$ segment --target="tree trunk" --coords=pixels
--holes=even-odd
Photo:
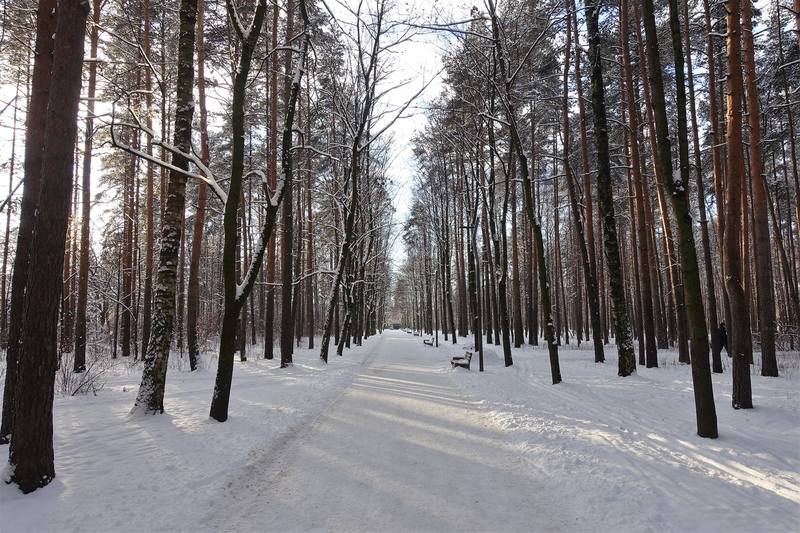
[[[200,284],[200,256],[201,256],[207,196],[207,185],[201,181],[198,185],[198,200],[193,229],[193,235],[190,256],[190,267],[187,294],[187,346],[191,371],[196,370],[199,354],[199,347],[197,327],[200,300],[199,296]],[[205,91],[205,59],[204,30],[205,0],[198,0],[197,15],[197,31],[196,50],[198,67],[197,79],[200,120],[201,158],[204,165],[208,166],[210,157],[207,124],[207,113]]]
[[[677,335],[679,353],[679,361],[688,363],[690,358],[686,330],[686,325],[683,300],[683,292],[677,262],[677,255],[674,249],[672,229],[667,212],[667,203],[664,191],[664,182],[670,177],[664,175],[663,170],[658,160],[657,129],[655,123],[650,84],[643,83],[645,106],[647,110],[647,125],[649,133],[649,141],[653,158],[653,164],[656,181],[656,190],[663,233],[662,242],[665,250],[664,254],[667,264],[666,269],[671,291],[667,292],[667,308],[663,318],[664,326],[668,337],[673,343]],[[639,10],[639,2],[634,2],[634,17],[636,21],[635,27],[643,77],[649,77],[650,67],[648,63],[646,51],[641,33]],[[647,367],[658,367],[657,359],[647,361]],[[653,212],[648,205],[646,208],[654,226]],[[652,241],[655,250],[655,235]],[[667,343],[663,342],[665,349]]]
[[[293,176],[289,176],[285,185],[285,200],[282,213],[281,270],[282,281],[281,304],[281,336],[280,340],[281,362],[281,369],[292,364],[294,322],[292,308],[293,284],[293,266],[292,262],[293,250]],[[290,46],[293,35],[294,0],[287,0],[286,36],[286,46]],[[286,82],[284,86],[284,99],[288,101],[289,87],[289,81],[288,74],[291,68],[291,51],[287,51],[285,63]]]
[[[91,164],[92,160],[95,100],[97,75],[97,64],[96,60],[99,40],[99,31],[101,0],[93,0],[93,24],[91,28],[90,43],[90,57],[94,59],[89,64],[89,75],[87,91],[87,111],[85,124],[83,166],[82,171],[82,184],[81,237],[79,271],[78,294],[75,331],[74,372],[79,373],[85,370],[86,359],[87,309],[90,247],[91,207]]]
[[[544,243],[540,220],[535,213],[533,202],[529,202],[527,213],[528,219],[532,227],[534,246],[536,255],[543,319],[545,326],[545,337],[547,341],[552,383],[557,384],[562,381],[558,353],[558,347],[554,333],[550,284],[544,251]],[[516,117],[513,102],[507,101],[504,107],[511,135],[511,139],[518,161],[523,183],[523,191],[529,198],[533,198],[527,159],[524,154],[519,131],[516,125]],[[493,0],[489,1],[491,13],[492,31],[501,79],[505,81],[505,93],[508,97],[511,93],[511,82],[508,76],[508,70],[504,53],[500,40],[498,22]]]
[[[71,352],[73,345],[73,324],[74,318],[72,285],[73,259],[75,254],[73,249],[75,245],[74,225],[77,200],[77,184],[73,180],[72,195],[70,205],[71,213],[68,217],[68,224],[65,247],[65,256],[63,262],[63,281],[61,302],[59,350],[59,362],[62,354]],[[77,175],[77,142],[73,152],[73,160],[75,164],[73,168],[73,175]]]
[[[580,44],[580,35],[578,31],[577,18],[577,12],[575,6],[575,0],[570,0],[571,10],[576,15],[572,17],[572,29],[575,39],[575,53],[574,70],[577,94],[579,116],[581,156],[583,175],[583,196],[584,218],[586,225],[586,232],[585,239],[591,273],[595,283],[595,296],[598,300],[597,309],[599,328],[602,337],[602,321],[600,317],[600,296],[597,281],[598,277],[596,252],[594,232],[594,223],[592,190],[590,178],[590,166],[588,150],[587,121],[585,114],[585,108],[583,92],[583,83],[581,71],[581,54],[583,50]],[[598,361],[598,352],[595,348],[595,362],[604,362],[604,355]],[[592,328],[596,326],[593,321]]]
[[[306,179],[306,210],[307,214],[306,243],[306,276],[308,276],[305,282],[305,311],[308,342],[308,349],[313,351],[314,347],[315,324],[314,301],[314,281],[316,276],[312,275],[314,267],[314,251],[312,197],[312,184],[313,172],[311,166],[311,162],[310,151],[307,150]],[[306,139],[310,140],[311,136],[310,127],[311,122],[310,107],[310,92],[306,96]]]
[[[573,220],[573,225],[578,244],[588,297],[589,311],[594,348],[595,362],[601,362],[605,361],[597,287],[597,283],[584,231],[575,180],[569,162],[569,103],[568,86],[570,55],[570,40],[572,32],[571,14],[567,15],[567,43],[565,47],[565,62],[564,67],[562,111],[564,147],[564,169]],[[585,195],[590,196],[589,190],[585,190]],[[578,66],[577,73],[581,72]]]
[[[152,292],[154,249],[154,170],[152,161],[147,161],[146,188],[146,201],[145,212],[146,222],[143,308],[142,341],[142,349],[147,350],[152,324]],[[142,9],[144,21],[144,28],[142,48],[145,56],[150,57],[151,52],[150,31],[150,0],[143,0]],[[152,129],[152,74],[150,69],[145,69],[145,88],[146,94],[145,99],[147,108],[146,119],[148,128]],[[152,156],[152,139],[148,135],[147,144],[147,154]],[[162,121],[166,121],[166,117],[162,117]]]
[[[683,2],[683,10],[685,33],[686,65],[693,139],[694,161],[696,176],[696,183],[698,206],[706,281],[707,319],[711,332],[712,372],[722,371],[721,364],[721,348],[718,337],[717,318],[717,306],[713,267],[711,256],[711,247],[705,201],[705,190],[702,173],[702,165],[699,138],[700,134],[697,121],[691,47],[691,35],[688,2]],[[713,65],[709,70],[709,84],[713,73]],[[712,155],[712,161],[717,151],[714,147]],[[709,58],[709,63],[713,62],[713,58]],[[713,171],[719,170],[714,166]],[[713,119],[716,120],[716,111]],[[711,49],[713,54],[713,43]]]
[[[636,364],[624,294],[624,284],[616,228],[616,224],[612,190],[602,66],[598,25],[600,0],[592,0],[587,16],[587,24],[590,54],[592,107],[597,148],[597,189],[600,217],[603,222],[605,256],[607,265],[613,306],[615,336],[618,352],[618,375],[625,377],[635,372]]]
[[[494,259],[495,273],[494,278],[497,283],[497,302],[499,331],[496,331],[496,339],[500,340],[500,336],[502,333],[502,342],[505,367],[511,366],[513,362],[511,350],[508,314],[506,284],[508,268],[505,221],[507,217],[508,193],[508,187],[504,186],[504,194],[499,229],[494,216],[495,207],[496,182],[495,167],[495,156],[497,149],[494,133],[494,125],[489,121],[487,128],[491,148],[490,161],[490,169],[488,185],[488,208],[485,212],[491,236]],[[513,158],[513,145],[509,152],[509,158]],[[494,102],[491,103],[492,111],[494,111]]]
[[[15,418],[15,397],[20,363],[22,356],[22,331],[24,320],[24,306],[34,225],[42,182],[42,148],[44,144],[48,102],[50,91],[51,70],[53,62],[53,36],[56,30],[56,0],[40,0],[37,11],[36,49],[26,123],[25,159],[24,164],[24,185],[21,202],[20,219],[11,285],[11,301],[9,313],[9,333],[6,357],[6,370],[2,418],[0,425],[0,443],[8,443],[12,436]]]
[[[131,344],[131,323],[133,282],[132,278],[133,270],[133,216],[134,211],[133,200],[133,191],[137,168],[137,157],[130,154],[128,171],[124,178],[122,190],[123,200],[122,212],[123,222],[122,249],[122,293],[121,304],[122,308],[120,321],[121,353],[122,357],[129,357]],[[141,136],[139,130],[133,130],[131,144],[135,148],[139,148]]]
[[[46,485],[55,477],[52,410],[57,353],[58,302],[61,296],[63,264],[73,180],[73,162],[81,84],[86,19],[89,12],[88,0],[60,2],[54,41],[54,53],[50,82],[58,91],[52,92],[47,107],[46,124],[41,155],[41,190],[34,224],[27,275],[27,290],[25,294],[23,330],[21,335],[22,349],[19,359],[15,404],[15,423],[9,453],[11,478],[25,494]],[[39,77],[38,81],[48,83],[47,77]],[[49,12],[37,14],[47,19]],[[46,23],[38,26],[40,30],[46,28]]]
[[[277,243],[274,233],[268,242],[266,277],[267,286],[264,340],[264,358],[270,360],[274,358],[275,288],[276,272],[276,249]],[[268,185],[273,191],[277,183],[277,146],[278,142],[277,131],[278,98],[277,94],[278,54],[273,52],[270,63],[269,100],[269,138]],[[271,49],[275,50],[278,45],[278,29],[280,8],[277,1],[273,6],[271,30]]]
[[[725,189],[725,231],[723,243],[724,249],[725,284],[730,304],[731,325],[728,329],[730,333],[729,350],[733,359],[732,396],[732,406],[736,409],[753,407],[749,364],[747,360],[747,353],[751,350],[746,344],[748,336],[740,333],[749,329],[748,303],[745,298],[742,276],[740,237],[741,231],[741,196],[745,173],[742,134],[743,125],[742,117],[741,20],[741,0],[727,0],[727,56],[728,62],[727,95],[727,132],[728,150]]]
[[[224,288],[223,328],[220,340],[218,367],[210,410],[210,416],[221,423],[227,420],[233,371],[233,364],[236,347],[236,332],[239,321],[239,313],[251,292],[257,278],[268,243],[273,232],[280,204],[284,200],[285,188],[293,176],[292,134],[303,69],[309,45],[309,38],[307,33],[308,21],[304,0],[300,0],[299,4],[304,26],[304,35],[299,56],[294,67],[287,99],[281,150],[281,179],[274,194],[269,199],[264,224],[260,230],[259,238],[242,283],[237,283],[236,255],[238,232],[237,222],[244,169],[244,128],[246,91],[252,56],[256,46],[266,14],[266,0],[260,0],[253,16],[252,31],[243,35],[242,50],[234,77],[231,116],[233,140],[230,183],[224,214],[223,278]],[[233,4],[228,0],[227,4],[231,19],[236,20]]]
[[[762,364],[761,375],[778,377],[778,370],[775,349],[775,308],[773,288],[772,266],[768,210],[767,205],[767,186],[763,165],[761,139],[760,104],[758,96],[757,75],[755,61],[751,0],[745,0],[742,8],[745,79],[747,94],[749,137],[748,150],[752,183],[752,201],[754,233],[753,238],[755,253],[758,310]]]
[[[723,142],[718,115],[717,77],[716,54],[714,43],[713,30],[709,0],[703,0],[706,35],[706,53],[708,65],[708,77],[707,84],[709,91],[708,103],[709,107],[709,120],[711,124],[712,163],[717,211],[718,242],[720,243],[720,254],[723,255],[723,247],[725,223],[723,191],[723,179],[725,168],[723,153]],[[716,339],[718,346],[716,352],[712,351],[713,367],[713,372],[722,373],[721,347],[718,336],[717,320],[716,316],[712,326],[712,339]],[[729,307],[727,291],[723,280],[722,300],[722,317],[727,316]],[[723,264],[723,278],[724,280],[724,262]]]
[[[511,188],[511,233],[512,239],[511,243],[512,251],[512,301],[513,317],[514,347],[518,348],[524,343],[524,335],[522,319],[521,296],[521,274],[518,242],[517,213],[518,208],[516,176],[514,172],[512,175],[512,180],[509,185]]]
[[[637,225],[636,226],[639,250],[638,260],[640,267],[639,276],[642,305],[642,321],[645,353],[640,353],[640,364],[644,365],[649,360],[657,360],[657,347],[654,322],[652,289],[654,285],[651,275],[648,231],[647,230],[644,197],[647,193],[645,189],[645,180],[640,171],[641,167],[638,136],[639,129],[638,114],[635,108],[636,102],[633,89],[632,64],[630,51],[628,26],[629,20],[627,0],[621,0],[621,31],[623,58],[623,68],[625,87],[625,97],[630,128],[629,130],[632,178],[635,189]]]
[[[677,92],[679,153],[680,159],[680,170],[678,176],[673,174],[663,81],[652,0],[644,0],[644,24],[647,37],[647,52],[649,67],[649,77],[658,145],[657,161],[676,216],[686,311],[690,326],[694,357],[692,368],[698,436],[714,438],[718,436],[708,356],[709,350],[708,339],[693,232],[693,223],[689,206],[687,189],[689,177],[688,143],[682,45],[676,0],[669,0],[670,20]]]
[[[175,315],[177,276],[185,198],[188,162],[183,156],[175,154],[172,159],[172,165],[177,168],[169,172],[166,201],[162,216],[159,261],[153,311],[153,326],[145,354],[142,380],[132,412],[152,414],[164,413],[163,400],[166,375]],[[197,0],[180,0],[180,35],[178,45],[178,72],[176,86],[176,108],[174,121],[173,144],[183,153],[191,153],[191,129],[194,110],[193,96],[194,68],[193,61],[197,6]]]

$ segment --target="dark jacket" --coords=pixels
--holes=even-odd
[[[728,350],[728,340],[726,327],[724,324],[720,324],[718,331],[719,342],[720,344],[720,349]]]

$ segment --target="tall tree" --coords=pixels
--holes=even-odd
[[[55,476],[53,442],[53,424],[52,411],[57,354],[58,309],[61,296],[63,265],[73,183],[73,162],[84,53],[84,41],[89,5],[88,0],[61,1],[58,7],[50,85],[59,89],[50,92],[47,107],[44,141],[41,152],[41,186],[34,224],[27,275],[27,289],[25,293],[23,328],[21,334],[22,349],[18,364],[19,375],[15,393],[15,422],[9,452],[11,479],[25,494],[47,485]],[[39,12],[38,16],[51,17],[49,12]],[[48,26],[42,23],[39,30]],[[39,81],[48,82],[43,76]]]
[[[591,97],[595,134],[597,145],[597,189],[600,217],[603,222],[603,238],[605,255],[608,271],[615,324],[615,333],[618,351],[618,375],[628,376],[635,372],[636,362],[624,293],[624,284],[617,232],[612,190],[608,135],[605,101],[599,23],[600,0],[590,0],[587,13],[587,21],[591,74]]]
[[[724,248],[723,258],[726,290],[730,304],[730,334],[729,351],[732,358],[732,404],[735,409],[753,407],[749,363],[747,358],[750,348],[747,344],[750,336],[741,333],[749,329],[749,318],[748,303],[745,297],[742,271],[741,256],[742,197],[745,178],[744,153],[742,134],[743,125],[742,112],[743,97],[741,50],[742,27],[741,22],[741,0],[726,0],[727,44],[727,146],[728,150],[726,168],[724,215],[725,219]]]
[[[636,197],[636,227],[639,252],[638,256],[640,267],[640,285],[642,305],[642,321],[645,353],[640,355],[640,363],[657,359],[657,347],[654,322],[652,289],[655,281],[651,277],[649,241],[647,229],[644,197],[647,193],[645,179],[641,172],[641,166],[638,135],[639,130],[638,113],[635,108],[636,104],[633,85],[632,65],[629,42],[629,16],[627,0],[620,0],[621,10],[620,14],[623,63],[623,72],[625,91],[625,98],[629,127],[629,142],[631,158],[631,171]]]
[[[686,312],[690,329],[693,355],[692,368],[698,435],[715,439],[718,434],[709,363],[709,344],[693,230],[693,222],[688,199],[689,167],[684,64],[677,0],[669,0],[670,25],[675,65],[676,103],[678,114],[679,174],[673,174],[663,78],[655,24],[653,0],[644,0],[644,22],[651,94],[656,128],[658,153],[654,155],[665,179],[664,184],[669,194],[676,220]]]
[[[191,152],[192,119],[194,112],[193,92],[194,84],[194,48],[197,8],[197,0],[180,0],[180,23],[177,58],[178,62],[176,88],[176,109],[174,118],[173,145],[177,150],[172,152],[172,160],[166,192],[166,201],[162,216],[159,259],[154,300],[152,333],[145,351],[143,374],[133,411],[151,414],[164,413],[163,402],[168,360],[175,318],[176,293],[179,255],[181,241],[187,177],[189,162],[186,155]]]
[[[274,190],[277,182],[278,137],[277,133],[278,105],[278,79],[279,61],[278,54],[273,53],[270,61],[269,94],[269,145],[268,168],[268,186]],[[264,345],[264,358],[273,360],[274,346],[275,292],[274,284],[276,276],[276,237],[272,235],[268,244],[266,275],[267,290],[266,299]],[[277,1],[273,5],[273,14],[271,28],[271,48],[276,51],[278,44],[278,28],[280,8]]]
[[[692,129],[696,188],[703,254],[706,282],[707,322],[711,331],[712,372],[721,372],[721,349],[717,324],[717,304],[713,265],[711,255],[711,244],[706,205],[706,194],[703,176],[702,159],[700,147],[700,132],[697,119],[695,88],[692,63],[690,22],[688,2],[683,2],[683,9],[685,32],[686,66]],[[719,163],[716,156],[718,151],[715,146],[712,156],[712,171],[717,172]],[[709,85],[716,82],[712,80],[714,70],[713,59],[709,57]],[[712,120],[716,122],[716,109],[715,107]],[[710,47],[713,54],[713,41]]]
[[[146,223],[145,232],[145,254],[144,277],[142,335],[142,346],[145,351],[149,342],[152,323],[152,292],[154,249],[154,166],[152,161],[147,161],[146,175],[145,210]],[[151,33],[150,0],[143,0],[142,5],[143,18],[142,51],[147,59],[151,56]],[[144,75],[145,91],[146,119],[147,127],[152,129],[153,104],[152,99],[152,74],[151,69],[147,68]],[[152,155],[152,139],[148,136],[146,149],[148,155]],[[162,122],[166,122],[166,117],[162,115]],[[162,101],[167,97],[162,92]]]
[[[603,296],[599,293],[596,252],[594,233],[594,216],[589,157],[583,86],[583,81],[581,71],[581,56],[583,52],[580,42],[580,35],[578,31],[577,12],[575,5],[575,0],[570,0],[572,31],[574,35],[575,47],[574,74],[577,94],[581,157],[583,180],[583,197],[584,217],[586,229],[586,245],[591,276],[594,280],[597,308],[599,331],[602,337],[604,327],[600,310],[603,305]],[[604,353],[600,352],[595,347],[595,362],[604,362]],[[591,291],[591,286],[586,288]],[[592,323],[592,329],[596,325]]]
[[[187,295],[187,346],[191,370],[196,370],[199,353],[197,324],[199,311],[200,297],[200,259],[204,229],[207,194],[207,184],[201,181],[198,185],[198,198],[193,230],[192,245],[190,255],[190,268]],[[208,166],[210,157],[207,121],[208,123],[205,88],[205,47],[204,32],[205,0],[198,0],[197,15],[197,28],[196,51],[198,66],[198,77],[197,81],[200,116],[201,157],[204,165]]]
[[[604,350],[596,276],[593,268],[584,230],[577,190],[576,180],[571,169],[569,158],[570,133],[569,122],[569,72],[571,51],[570,44],[573,26],[571,19],[578,15],[568,12],[567,19],[567,33],[564,65],[562,115],[563,124],[562,131],[564,147],[564,168],[572,214],[574,230],[581,259],[587,294],[595,357],[595,363],[604,361]],[[588,195],[589,191],[584,192]]]
[[[77,373],[84,372],[86,363],[87,307],[88,294],[91,214],[91,170],[93,147],[94,118],[97,77],[97,63],[96,59],[98,49],[101,0],[93,0],[92,14],[93,20],[90,36],[90,53],[89,74],[87,90],[87,107],[84,134],[84,145],[81,193],[82,200],[81,217],[81,236],[77,308],[76,315],[74,361],[73,370]]]
[[[293,204],[293,176],[289,176],[289,180],[284,184],[286,200],[282,209],[281,271],[282,279],[281,306],[281,337],[280,341],[281,361],[281,368],[292,364],[293,352],[294,315],[292,305],[294,284],[293,273],[293,233],[294,229]],[[291,87],[291,80],[288,75],[291,70],[292,55],[291,44],[294,34],[294,20],[295,0],[287,0],[286,37],[287,49],[284,70],[286,74],[284,89],[284,101],[288,104]]]
[[[24,174],[25,183],[22,196],[16,251],[14,261],[11,288],[11,303],[9,313],[9,332],[6,359],[6,371],[3,403],[2,422],[0,426],[0,443],[10,442],[15,420],[15,396],[22,350],[22,339],[25,295],[27,284],[34,225],[42,181],[42,161],[48,103],[51,85],[50,81],[53,58],[53,36],[56,30],[56,0],[40,0],[37,10],[37,26],[34,63],[26,123]]]
[[[234,76],[233,97],[231,110],[233,141],[232,162],[228,193],[225,200],[223,266],[224,288],[224,304],[217,373],[209,416],[220,422],[227,420],[240,311],[244,306],[257,279],[267,245],[273,230],[281,201],[289,201],[284,198],[287,183],[293,175],[292,141],[294,120],[302,79],[303,68],[309,47],[308,16],[304,0],[299,0],[299,9],[304,25],[302,44],[295,60],[286,112],[282,137],[281,162],[282,175],[275,191],[269,196],[263,225],[260,229],[258,241],[241,284],[237,279],[238,220],[244,170],[244,135],[245,99],[252,58],[265,18],[267,7],[266,0],[259,0],[251,23],[247,28],[243,27],[232,0],[228,0],[226,4],[231,22],[240,40],[240,54]],[[264,175],[259,171],[251,170],[248,175]]]
[[[517,159],[523,185],[523,193],[533,200],[533,195],[528,163],[522,143],[512,96],[514,77],[510,75],[505,50],[500,38],[500,28],[495,4],[493,0],[488,1],[494,50],[500,78],[503,82],[504,93],[499,96],[504,97],[503,105],[511,139]],[[550,283],[544,250],[544,245],[540,218],[535,214],[534,201],[529,201],[526,211],[528,220],[532,227],[533,238],[537,264],[537,270],[546,341],[547,341],[552,383],[557,384],[562,382],[558,352],[558,346],[553,323],[553,309],[551,295]]]
[[[751,0],[743,0],[742,14],[745,81],[747,93],[747,115],[749,130],[748,154],[752,184],[753,234],[753,243],[755,250],[758,318],[762,359],[761,370],[762,376],[779,376],[775,349],[775,330],[776,324],[772,268],[772,251],[770,243],[769,216],[767,205],[767,186],[763,163],[760,106],[755,58]]]
[[[676,99],[680,171],[679,178],[666,179],[666,187],[670,195],[677,225],[686,314],[688,321],[692,352],[692,370],[698,435],[714,439],[718,436],[716,415],[709,363],[709,338],[703,302],[699,269],[693,231],[694,224],[688,197],[690,166],[688,151],[687,109],[684,66],[683,44],[679,16],[678,0],[669,0],[669,14],[675,66]],[[660,156],[666,159],[669,152],[669,142],[659,139]],[[658,55],[653,55],[652,59],[653,69],[657,75],[661,74]],[[651,75],[651,85],[659,86],[663,96],[663,83]],[[660,116],[661,110],[655,109],[657,124],[664,120]],[[653,37],[653,51],[658,52],[657,43]],[[661,129],[666,132],[666,125],[662,124]],[[647,37],[649,46],[652,37]],[[669,173],[664,176],[674,175]]]

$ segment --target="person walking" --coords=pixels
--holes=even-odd
[[[730,354],[728,350],[728,340],[726,327],[725,322],[719,323],[718,332],[718,337],[720,345],[720,352],[723,348],[730,358]]]

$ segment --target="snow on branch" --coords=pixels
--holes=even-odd
[[[194,152],[188,153],[169,143],[160,138],[154,131],[146,126],[133,109],[129,107],[128,111],[133,119],[133,123],[116,121],[116,114],[112,109],[110,126],[111,146],[171,171],[176,171],[190,178],[199,180],[207,184],[215,195],[224,205],[227,201],[227,194],[220,186],[210,170]],[[134,129],[142,132],[150,138],[152,145],[161,148],[172,155],[182,157],[197,168],[199,173],[192,172],[180,168],[169,162],[129,145],[118,138],[116,130],[120,127]]]
[[[240,305],[246,300],[256,282],[266,249],[274,228],[279,206],[284,194],[287,181],[291,178],[291,168],[284,163],[282,172],[276,185],[276,189],[271,194],[267,191],[269,198],[264,222],[245,276],[240,283],[236,284],[235,293],[235,302]],[[284,154],[291,154],[292,146],[292,127],[299,94],[304,62],[308,52],[310,37],[309,33],[304,31],[300,55],[294,63],[291,90],[288,104],[285,128],[290,133],[283,136],[283,145],[282,150]],[[299,0],[299,7],[304,26],[308,28],[309,18],[305,0]],[[266,186],[266,176],[259,170],[250,170],[246,176],[257,175],[262,177]],[[259,9],[266,1],[260,0]]]

